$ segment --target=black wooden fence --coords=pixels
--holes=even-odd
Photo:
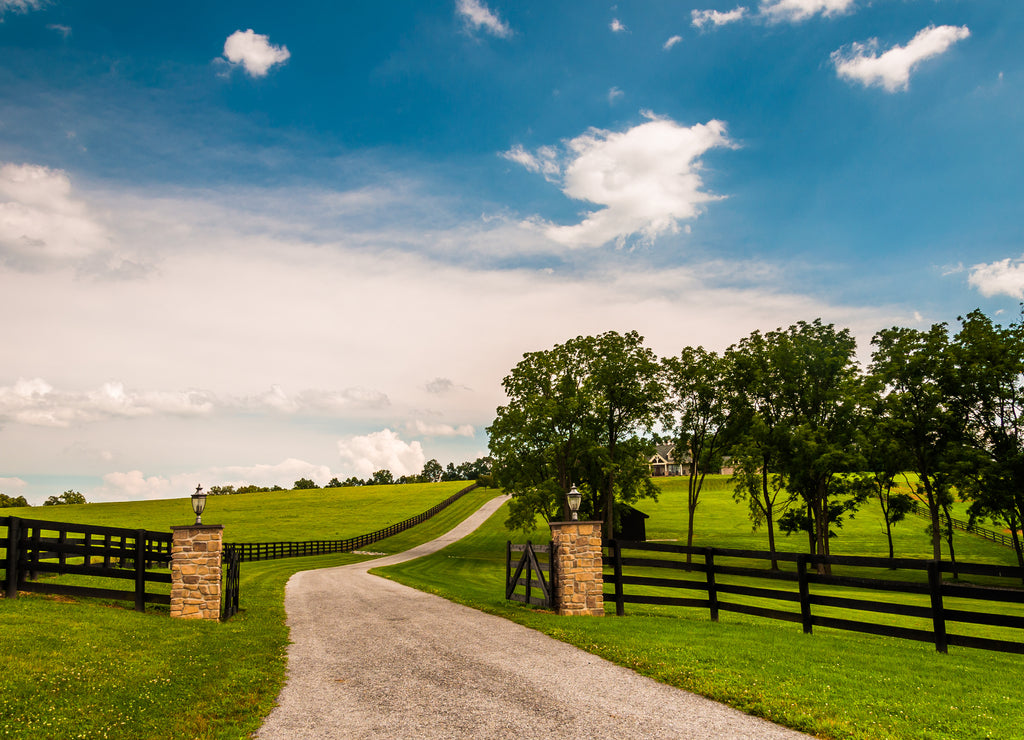
[[[553,606],[552,584],[554,580],[552,550],[552,545],[536,545],[528,541],[526,544],[513,544],[508,540],[506,550],[506,580],[505,599],[545,607]],[[522,553],[514,567],[512,563],[513,552]],[[515,593],[518,587],[523,587],[525,593]],[[544,558],[538,558],[538,554],[543,554]]]
[[[281,542],[241,543],[229,543],[224,546],[233,548],[238,552],[240,560],[244,562],[349,552],[374,543],[404,531],[432,517],[466,494],[477,488],[479,484],[473,483],[430,509],[406,520],[368,534],[341,540],[324,540]]]
[[[0,527],[6,527],[6,535],[0,542],[3,554],[0,564],[4,569],[3,591],[6,598],[16,598],[19,591],[75,596],[87,596],[134,602],[136,611],[144,611],[146,603],[170,604],[169,594],[148,593],[148,583],[170,583],[171,533],[24,519],[17,517],[0,517]],[[40,573],[106,578],[133,582],[130,590],[50,583],[36,580]]]
[[[1017,585],[1024,574],[1023,568],[964,563],[956,563],[957,572],[982,583],[952,583],[941,576],[953,571],[953,564],[945,561],[842,556],[813,556],[804,554],[711,548],[696,548],[660,543],[605,540],[605,601],[616,604],[616,614],[622,616],[626,603],[706,608],[715,622],[723,611],[800,623],[807,634],[816,626],[840,629],[934,643],[937,650],[945,653],[950,645],[1024,654],[1024,641],[950,632],[952,625],[977,625],[998,628],[1002,637],[1017,636],[1024,627],[1024,591]],[[773,571],[765,565],[773,559],[789,564],[788,569]],[[836,575],[823,575],[816,572],[818,564],[831,564]],[[874,614],[879,621],[864,621],[864,612]],[[688,552],[700,559],[688,564],[684,558]],[[860,612],[856,619],[848,618],[850,612]],[[850,598],[870,591],[867,598]],[[887,599],[884,594],[897,594],[894,600]],[[1014,586],[1005,584],[1008,579],[1018,581]],[[636,553],[657,553],[654,558]],[[791,609],[778,608],[780,601]],[[885,619],[888,614],[902,619]],[[907,580],[895,580],[897,573]]]
[[[953,528],[978,536],[1011,549],[1015,549],[1012,534],[982,527],[972,522],[950,517],[949,522]],[[920,517],[930,520],[931,516],[927,507],[916,501],[911,508],[910,512]],[[946,523],[946,516],[940,516],[941,521]]]

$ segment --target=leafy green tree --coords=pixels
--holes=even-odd
[[[865,419],[860,440],[865,462],[863,470],[857,477],[870,491],[870,495],[879,504],[885,525],[890,559],[894,558],[892,527],[903,520],[914,508],[914,500],[907,494],[895,490],[897,478],[911,466],[905,450],[888,427],[892,421],[877,411]]]
[[[442,480],[444,473],[444,469],[436,459],[431,459],[425,463],[420,476],[424,482],[438,482]]]
[[[293,490],[303,490],[318,489],[319,487],[315,482],[310,479],[305,478],[301,478],[293,483]]]
[[[675,459],[681,461],[688,460],[687,511],[688,517],[687,546],[692,547],[695,515],[705,477],[709,472],[720,470],[723,452],[730,446],[734,425],[730,425],[732,404],[727,379],[726,362],[724,358],[701,347],[687,347],[676,357],[662,359],[663,380],[668,397],[663,416],[662,427],[672,432]],[[692,558],[688,552],[687,563]]]
[[[83,504],[87,503],[85,496],[79,492],[70,489],[58,496],[51,496],[44,502],[44,506],[76,504]]]
[[[0,508],[7,508],[28,507],[29,505],[24,496],[12,497],[2,493],[0,493]]]
[[[956,386],[961,403],[957,410],[966,419],[968,431],[967,441],[971,449],[974,474],[962,477],[961,487],[971,494],[973,500],[970,509],[971,519],[986,515],[1004,523],[1010,529],[1018,563],[1024,567],[1020,530],[1024,519],[1024,322],[1013,322],[1005,327],[995,324],[980,311],[976,310],[960,318],[961,326],[951,345],[956,369]]]
[[[338,488],[342,487],[342,484],[337,477],[333,477],[325,486],[325,488]]]
[[[870,368],[875,383],[883,389],[879,407],[888,419],[887,428],[893,440],[899,443],[917,476],[913,489],[914,497],[926,504],[929,513],[933,558],[940,559],[944,514],[946,519],[946,533],[951,559],[955,561],[949,511],[953,498],[953,485],[959,473],[958,463],[962,458],[963,426],[956,397],[954,368],[946,324],[939,323],[926,330],[896,327],[877,332],[872,341],[875,347]]]
[[[371,477],[367,482],[368,485],[391,485],[396,483],[390,470],[386,469],[382,469],[374,472]]]
[[[351,476],[342,481],[342,487],[356,487],[365,485],[365,482],[357,477]]]
[[[502,383],[510,403],[498,409],[495,421],[489,428],[495,481],[513,495],[508,526],[529,529],[538,513],[550,520],[560,511],[563,518],[570,517],[565,495],[575,482],[583,497],[579,517],[603,519],[606,537],[613,533],[616,499],[627,502],[658,493],[648,477],[645,454],[650,444],[637,438],[638,433],[653,424],[663,393],[658,377],[658,362],[637,333],[608,332],[597,337],[577,337],[547,351],[527,353]]]

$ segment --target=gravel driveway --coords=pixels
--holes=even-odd
[[[265,740],[294,740],[298,738],[418,739],[435,738],[605,738],[619,740],[662,738],[748,738],[760,740],[807,737],[687,692],[666,686],[527,628],[369,574],[368,568],[409,560],[439,549],[473,531],[508,499],[499,497],[443,537],[404,553],[354,565],[296,573],[287,584],[285,602],[291,634],[287,680],[276,707],[256,736]]]

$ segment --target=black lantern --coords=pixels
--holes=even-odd
[[[195,525],[201,525],[201,515],[205,508],[207,495],[204,491],[203,493],[201,485],[197,485],[196,492],[191,497],[192,507],[196,517]]]
[[[578,511],[581,503],[582,495],[573,484],[570,490],[567,494],[567,499],[570,511],[571,511],[571,521],[578,521]]]

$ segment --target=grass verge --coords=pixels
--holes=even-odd
[[[1024,715],[1024,699],[1018,689],[1021,657],[959,648],[947,656],[938,653],[930,645],[818,628],[813,635],[803,635],[798,626],[724,613],[719,624],[696,611],[677,609],[670,615],[634,610],[631,616],[597,618],[565,617],[503,601],[504,545],[510,534],[501,525],[508,512],[504,508],[472,535],[432,556],[379,570],[388,578],[509,619],[664,682],[726,703],[744,711],[823,738],[1024,738],[1018,719]],[[511,540],[547,541],[546,530],[529,534],[517,533]],[[659,505],[670,507],[672,494],[666,491]],[[866,515],[857,526],[873,528]],[[908,551],[918,546],[907,542]]]

